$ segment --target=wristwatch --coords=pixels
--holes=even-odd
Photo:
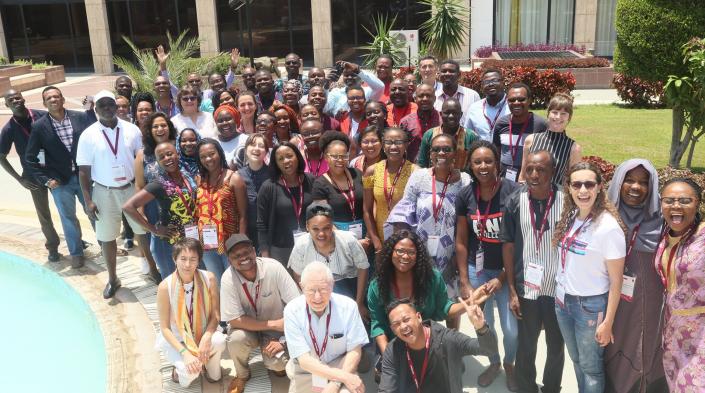
[[[478,329],[476,329],[476,333],[479,335],[483,335],[487,333],[489,331],[489,327],[486,322],[485,324],[482,328]]]
[[[285,345],[286,345],[286,339],[284,335],[280,336],[278,340],[280,344]]]

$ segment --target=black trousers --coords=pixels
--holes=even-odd
[[[40,222],[41,230],[46,240],[45,243],[46,250],[55,250],[59,247],[60,240],[59,236],[54,227],[50,210],[48,196],[49,192],[48,188],[42,185],[39,185],[38,189],[30,191],[33,202],[39,222]]]
[[[553,297],[541,296],[536,300],[530,300],[519,297],[522,319],[518,321],[518,346],[516,358],[516,377],[520,393],[535,393],[539,391],[536,382],[536,358],[538,341],[542,326],[545,331],[546,350],[547,354],[544,371],[542,393],[556,393],[560,391],[565,357],[564,352],[564,341],[560,331],[555,313],[555,303]]]

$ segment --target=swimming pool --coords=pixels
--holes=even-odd
[[[107,359],[104,341],[97,319],[83,298],[57,274],[26,259],[0,251],[0,310],[2,314],[0,321],[0,337],[3,341],[3,352],[0,361],[0,392],[54,392],[91,393],[104,392],[106,388]]]

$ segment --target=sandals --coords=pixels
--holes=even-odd
[[[172,382],[173,382],[178,384],[179,382],[178,374],[177,373],[175,367],[172,367],[171,378]]]
[[[128,251],[122,248],[118,248],[116,254],[116,256],[123,257],[128,256]]]

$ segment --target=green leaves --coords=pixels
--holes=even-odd
[[[390,31],[393,27],[396,21],[397,15],[390,19],[385,15],[377,15],[373,20],[374,33],[364,26],[363,27],[373,40],[367,44],[358,48],[366,53],[362,55],[363,62],[363,66],[373,68],[379,56],[383,54],[389,54],[397,65],[405,63],[404,51],[405,47],[403,42],[390,35]]]
[[[420,12],[424,14],[429,14],[429,18],[420,26],[425,32],[425,42],[430,52],[438,58],[443,59],[450,58],[453,54],[461,49],[463,42],[469,31],[469,9],[458,0],[419,0],[420,3],[431,8]]]

